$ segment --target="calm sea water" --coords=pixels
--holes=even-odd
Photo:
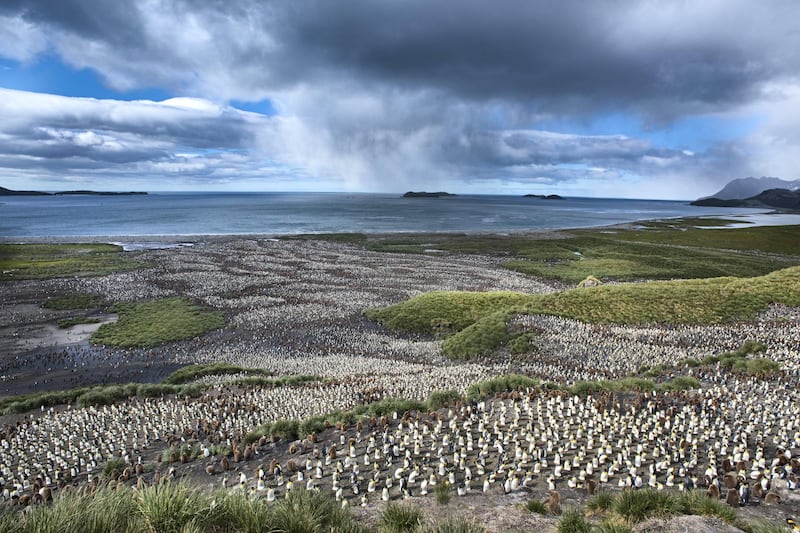
[[[685,202],[639,200],[571,198],[560,200],[545,200],[508,196],[479,196],[471,195],[442,198],[403,198],[397,195],[328,193],[154,193],[144,196],[84,196],[0,197],[0,237],[167,236],[247,234],[288,234],[338,232],[388,233],[399,232],[516,232],[532,230],[599,226],[648,219],[688,216],[760,213],[764,210],[692,207]]]

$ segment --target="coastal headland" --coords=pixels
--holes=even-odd
[[[58,501],[76,488],[138,487],[134,499],[169,479],[221,499],[242,494],[271,513],[291,493],[317,490],[367,531],[382,527],[389,502],[417,509],[431,528],[443,514],[466,517],[477,531],[553,529],[566,518],[629,527],[751,530],[759,524],[781,524],[799,505],[793,486],[800,472],[800,293],[796,227],[772,226],[720,229],[730,222],[712,218],[652,221],[615,227],[508,235],[427,234],[192,237],[135,247],[136,238],[108,238],[127,245],[72,243],[0,244],[0,376],[1,435],[0,467],[9,510],[49,496]],[[672,507],[635,516],[625,508],[625,497],[662,498],[669,496]]]

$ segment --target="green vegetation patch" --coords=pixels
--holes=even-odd
[[[530,298],[523,294],[505,291],[475,293],[465,292],[432,292],[386,308],[367,310],[365,314],[369,318],[380,322],[390,329],[401,331],[428,334],[445,334],[460,331],[469,325],[495,311],[524,303]]]
[[[147,267],[147,264],[137,260],[127,253],[123,253],[120,246],[105,244],[0,244],[0,281],[32,279],[46,279],[73,276],[97,276],[116,272],[134,270]]]
[[[214,363],[210,364],[204,364],[188,365],[177,370],[162,381],[168,384],[180,384],[190,382],[209,375],[230,374],[236,374],[271,375],[271,372],[261,369],[250,369],[227,363]]]
[[[365,234],[357,233],[322,233],[320,234],[302,234],[285,236],[283,239],[288,240],[320,240],[338,243],[350,243],[361,244],[367,242],[367,237]]]
[[[753,318],[771,303],[780,303],[792,306],[800,306],[800,267],[791,267],[753,278],[722,278],[668,281],[580,288],[549,294],[437,292],[422,295],[386,308],[366,311],[366,316],[394,330],[431,334],[436,323],[446,322],[455,333],[445,339],[441,347],[444,354],[457,360],[491,353],[524,333],[509,330],[508,323],[514,315],[555,315],[590,323],[647,324],[651,323],[708,324]]]
[[[681,220],[671,221],[673,225],[648,222],[642,224],[643,228],[621,232],[615,236],[622,241],[634,241],[693,247],[707,249],[749,251],[762,252],[796,257],[800,248],[800,236],[797,225],[777,226],[762,226],[721,229],[704,229],[703,225],[709,228],[739,221],[722,221],[725,223],[716,223],[711,219],[702,219],[686,219],[686,223],[681,224]]]
[[[165,395],[189,396],[194,397],[199,396],[202,388],[192,385],[179,385],[130,383],[118,385],[102,385],[87,387],[82,387],[59,391],[51,391],[21,395],[0,399],[0,414],[4,415],[27,412],[42,407],[50,407],[63,404],[74,403],[81,407],[101,405],[107,405],[124,400],[134,396],[145,397],[159,397]]]
[[[223,367],[216,365],[191,365],[188,372],[180,369],[172,374],[161,383],[136,383],[90,386],[58,391],[51,391],[19,395],[0,399],[0,414],[4,415],[27,412],[38,408],[73,403],[81,407],[104,405],[108,405],[134,397],[160,397],[168,395],[175,395],[179,397],[199,397],[206,386],[187,383],[193,380],[190,376],[200,376],[201,373],[192,374],[191,370],[205,370]],[[252,378],[260,380],[252,386],[268,386],[272,387],[293,386],[320,380],[319,376],[297,375],[269,378],[256,375]],[[249,369],[227,365],[231,371],[260,373],[265,372],[258,369]],[[233,384],[250,385],[234,381]]]
[[[225,318],[222,312],[209,310],[194,304],[182,298],[170,298],[145,302],[117,304],[110,309],[120,315],[118,321],[102,325],[90,338],[91,343],[119,347],[150,347],[189,338],[193,338],[209,331],[225,327]]]
[[[96,317],[78,316],[62,319],[58,320],[57,324],[58,328],[62,329],[66,329],[76,325],[83,324],[92,324],[101,322],[101,319]]]
[[[380,515],[378,523],[382,531],[390,533],[410,533],[418,530],[424,521],[424,516],[421,510],[415,506],[393,502],[389,502],[380,513]]]
[[[72,293],[65,296],[50,298],[42,304],[43,308],[58,310],[82,310],[98,308],[105,306],[106,302],[102,296],[89,293]]]
[[[800,240],[796,226],[770,226],[722,229],[703,229],[697,226],[722,227],[733,221],[708,218],[687,218],[671,220],[646,222],[634,229],[613,229],[599,228],[571,230],[567,233],[544,235],[490,235],[434,234],[389,236],[359,236],[351,242],[362,242],[365,248],[375,251],[425,254],[433,249],[438,252],[490,255],[508,259],[504,266],[531,275],[559,280],[574,284],[590,276],[623,281],[650,279],[690,279],[727,276],[754,277],[800,262]]]

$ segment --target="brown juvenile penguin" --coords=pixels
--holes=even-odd
[[[728,489],[726,497],[726,503],[732,507],[739,508],[739,492],[735,489]]]
[[[560,494],[554,490],[549,492],[549,496],[546,503],[548,511],[551,515],[561,515]]]

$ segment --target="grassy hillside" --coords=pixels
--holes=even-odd
[[[579,288],[546,295],[525,295],[513,293],[466,293],[462,292],[425,294],[393,306],[367,312],[367,316],[395,330],[428,334],[433,333],[437,325],[446,320],[454,333],[443,342],[443,352],[450,357],[462,358],[489,353],[517,337],[519,333],[509,331],[506,325],[513,314],[541,314],[561,316],[591,323],[625,323],[630,324],[663,323],[706,324],[752,318],[771,303],[781,303],[792,306],[800,306],[800,267],[790,267],[761,276],[746,278],[729,277]]]

